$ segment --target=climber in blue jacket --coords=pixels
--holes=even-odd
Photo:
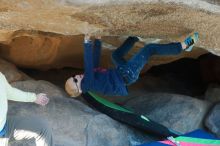
[[[66,81],[65,85],[65,89],[71,97],[75,97],[79,96],[83,93],[90,91],[96,93],[100,93],[104,95],[119,96],[126,96],[128,93],[127,86],[133,83],[137,80],[142,69],[152,55],[177,55],[184,51],[191,51],[193,47],[198,40],[198,33],[194,33],[194,34],[188,37],[182,42],[175,42],[167,44],[147,44],[142,48],[132,57],[128,61],[123,58],[139,39],[138,37],[132,36],[128,37],[124,43],[112,53],[112,60],[115,66],[114,68],[105,69],[100,67],[101,44],[101,37],[96,37],[93,43],[91,40],[89,35],[85,35],[84,42],[84,74],[78,75],[71,77]]]

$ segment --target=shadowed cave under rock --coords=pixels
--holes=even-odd
[[[218,75],[220,71],[218,62],[220,62],[220,57],[217,56],[210,53],[208,53],[198,57],[197,59],[189,58],[183,58],[170,63],[155,66],[151,68],[147,71],[141,73],[139,78],[137,82],[128,87],[129,93],[129,97],[122,97],[118,98],[110,97],[106,97],[107,99],[120,104],[125,103],[129,99],[136,96],[150,92],[159,92],[172,93],[190,96],[195,98],[204,99],[204,95],[209,85],[214,84],[220,85],[220,78]],[[56,69],[52,69],[45,71],[33,69],[19,68],[24,72],[31,77],[37,80],[45,80],[50,82],[64,89],[64,85],[67,78],[76,74],[82,74],[84,70],[80,69],[68,68]]]

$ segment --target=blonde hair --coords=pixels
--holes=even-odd
[[[65,89],[68,94],[72,97],[78,97],[81,93],[77,87],[76,83],[74,82],[73,81],[72,77],[68,79],[65,84]]]

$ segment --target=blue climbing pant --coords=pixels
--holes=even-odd
[[[181,53],[182,49],[181,43],[180,42],[165,44],[148,44],[146,45],[142,48],[133,56],[128,60],[125,60],[124,57],[139,39],[136,37],[128,37],[124,43],[112,53],[112,60],[115,65],[117,70],[122,77],[125,81],[126,84],[129,85],[133,83],[137,80],[142,69],[152,55],[177,55]]]

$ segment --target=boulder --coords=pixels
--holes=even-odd
[[[47,93],[50,99],[49,104],[45,107],[41,107],[33,103],[29,103],[9,102],[9,116],[36,116],[47,121],[52,129],[54,136],[55,144],[58,146],[96,146],[100,145],[113,146],[119,146],[132,145],[132,143],[140,144],[143,140],[147,140],[143,135],[112,119],[107,116],[96,111],[90,108],[79,101],[67,97],[63,90],[46,81],[41,81],[27,80],[13,83],[14,87],[21,89],[25,91],[40,93],[41,92]],[[18,143],[13,143],[13,146],[18,146]],[[33,144],[29,141],[28,146]]]
[[[200,100],[187,96],[175,94],[161,93],[147,93],[140,96],[132,99],[126,103],[126,107],[131,108],[135,111],[148,117],[153,120],[179,132],[184,133],[192,131],[199,128],[203,128],[202,122],[204,117],[208,111],[210,104],[207,102]]]
[[[220,113],[220,105],[218,102],[218,105],[217,103],[209,113],[205,121],[205,124],[206,126],[209,130],[219,136],[217,137],[220,137],[220,117],[219,119]]]
[[[88,33],[102,35],[105,42],[117,47],[122,43],[113,43],[111,40],[116,40],[116,42],[120,42],[119,36],[126,36],[135,35],[140,36],[145,39],[148,38],[158,39],[166,42],[181,41],[187,36],[196,31],[200,33],[200,41],[196,45],[197,49],[190,53],[184,53],[179,56],[173,56],[161,58],[156,57],[152,59],[150,66],[170,62],[185,57],[197,57],[209,51],[219,56],[220,45],[219,41],[220,19],[219,13],[220,9],[219,3],[215,1],[206,1],[202,0],[188,1],[181,0],[177,1],[173,0],[162,0],[158,1],[144,0],[121,0],[117,1],[113,0],[96,1],[87,0],[83,1],[75,0],[41,0],[37,1],[31,0],[25,1],[21,0],[17,0],[15,4],[13,0],[0,1],[0,43],[0,47],[1,55],[17,65],[23,67],[42,69],[69,67],[83,68],[83,50],[82,46],[83,38],[83,34]],[[110,62],[110,53],[108,50],[104,56],[103,66],[109,66]]]
[[[18,70],[16,66],[14,64],[7,62],[7,61],[0,58],[0,72],[2,72],[5,76],[9,83],[10,82],[11,82],[23,80],[29,78],[30,80],[30,77],[29,77],[22,72]]]

